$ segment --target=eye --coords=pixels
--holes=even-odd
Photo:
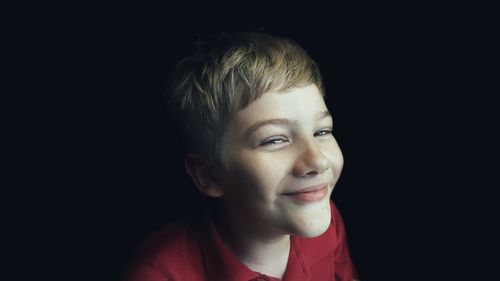
[[[332,130],[330,129],[322,129],[318,131],[313,135],[316,136],[323,136],[330,135],[332,134]]]
[[[285,138],[283,137],[273,137],[269,139],[268,139],[261,143],[261,145],[276,145],[284,143],[289,141]]]

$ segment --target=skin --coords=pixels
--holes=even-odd
[[[233,252],[251,269],[273,276],[281,278],[286,268],[290,246],[290,234],[306,237],[315,237],[324,233],[330,224],[330,211],[329,198],[343,168],[343,155],[332,133],[333,121],[316,85],[311,85],[295,88],[285,93],[271,92],[266,93],[247,107],[237,113],[230,123],[222,140],[222,157],[225,168],[216,169],[205,189],[207,194],[219,197],[222,212],[217,223],[221,233],[221,237]],[[312,202],[304,202],[282,194],[326,183],[327,192],[323,199]]]

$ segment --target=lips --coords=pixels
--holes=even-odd
[[[297,190],[298,191],[286,192],[285,192],[281,194],[291,199],[304,202],[313,202],[318,201],[322,199],[327,195],[328,191],[328,183],[318,185],[305,188]]]

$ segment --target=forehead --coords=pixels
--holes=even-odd
[[[238,112],[231,121],[232,124],[241,127],[249,126],[257,122],[268,119],[274,119],[283,118],[305,120],[312,118],[319,113],[327,110],[323,97],[315,84],[292,89],[286,92],[269,92],[264,94],[248,106]]]

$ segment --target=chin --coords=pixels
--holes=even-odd
[[[330,225],[330,219],[326,220],[322,220],[321,222],[316,222],[311,225],[308,227],[301,230],[300,233],[297,233],[298,236],[309,238],[313,238],[322,235],[327,230]]]
[[[294,231],[291,232],[298,236],[309,238],[313,238],[322,235],[329,227],[331,223],[331,215],[330,208],[327,208],[327,211],[325,211],[321,214],[316,214],[312,216],[303,217],[296,221],[295,224]]]

